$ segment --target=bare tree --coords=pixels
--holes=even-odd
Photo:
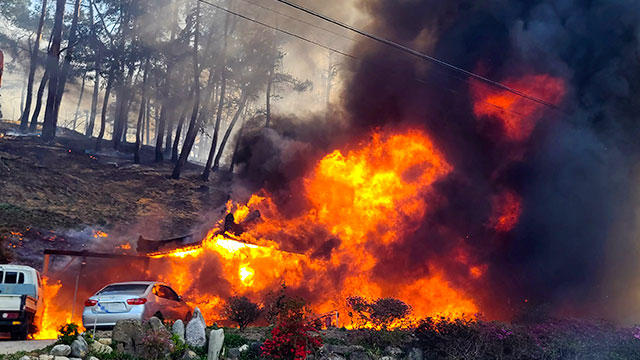
[[[40,40],[46,15],[47,4],[47,0],[42,0],[42,8],[34,42],[33,50],[31,54],[30,65],[27,83],[27,91],[24,109],[21,117],[20,128],[20,132],[26,132],[29,124],[29,116],[31,107],[33,91],[33,85],[39,57],[38,55],[40,51]]]
[[[59,60],[62,36],[62,25],[64,13],[65,0],[56,0],[56,10],[54,18],[54,26],[52,32],[52,43],[49,50],[47,60],[47,70],[49,73],[49,79],[48,96],[45,111],[45,118],[43,124],[42,138],[46,141],[52,141],[55,137],[57,123],[56,110],[56,102],[58,82],[60,70],[59,65]]]

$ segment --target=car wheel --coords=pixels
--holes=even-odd
[[[164,322],[164,318],[161,312],[157,311],[159,312],[156,312],[153,316],[157,318],[163,322]]]

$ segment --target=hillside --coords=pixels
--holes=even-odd
[[[4,247],[12,247],[15,256],[21,254],[20,248],[30,242],[28,249],[38,248],[34,242],[44,242],[47,247],[83,246],[87,236],[80,236],[73,245],[63,240],[61,245],[51,244],[50,238],[64,238],[66,234],[89,234],[98,231],[132,237],[141,234],[147,237],[160,238],[183,235],[205,220],[209,212],[223,205],[228,193],[229,182],[224,179],[227,175],[218,173],[207,183],[200,180],[201,167],[189,164],[181,180],[168,179],[173,165],[168,161],[160,164],[152,162],[154,149],[145,147],[142,152],[142,165],[133,164],[131,154],[104,151],[95,156],[91,155],[96,140],[88,140],[79,134],[61,129],[56,144],[44,144],[39,138],[16,136],[13,131],[15,124],[0,123],[0,241],[4,241]],[[109,149],[110,144],[105,143],[103,149]]]

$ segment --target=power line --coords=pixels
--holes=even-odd
[[[395,42],[364,31],[350,25],[341,22],[324,15],[291,2],[287,0],[275,0],[306,13],[324,20],[378,42],[402,51],[417,57],[445,67],[449,69],[466,75],[501,89],[530,100],[552,108],[557,109],[557,106],[541,99],[527,94],[498,82],[461,68],[429,55],[425,54],[413,49]]]
[[[355,39],[347,36],[343,34],[337,32],[314,24],[284,13],[253,2],[248,0],[239,0],[244,2],[260,8],[270,12],[290,19],[309,26],[313,27],[332,34],[343,38],[352,41],[356,41]]]
[[[337,53],[346,57],[356,59],[356,57],[352,55],[347,53],[330,47],[322,44],[318,42],[301,36],[292,32],[273,26],[239,13],[235,12],[231,10],[215,4],[207,0],[196,0],[202,3],[231,14],[248,21],[258,24],[276,31],[280,32],[298,39]]]
[[[318,42],[286,30],[273,26],[239,13],[233,11],[218,5],[214,4],[207,0],[196,0],[200,2],[243,19],[285,34],[308,43],[315,45],[344,56],[351,59],[370,63],[375,66],[380,67],[388,71],[395,71],[394,69],[389,67],[359,58],[356,56],[322,44]],[[481,100],[483,102],[506,112],[509,112],[522,117],[525,117],[525,115],[516,111],[504,108],[500,106],[487,101]],[[455,79],[470,83],[469,79],[458,77],[436,69],[437,72]],[[429,84],[426,80],[414,77],[413,80],[422,84],[428,85]],[[444,88],[455,95],[461,95],[456,91],[448,88]]]

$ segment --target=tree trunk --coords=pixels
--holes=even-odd
[[[97,112],[97,105],[99,94],[100,63],[100,54],[97,49],[94,54],[95,56],[94,61],[95,67],[95,71],[94,86],[92,98],[91,109],[89,120],[85,129],[85,136],[89,138],[93,135],[93,131],[95,126],[95,120]],[[89,18],[90,24],[94,24],[94,15],[93,0],[89,0]],[[95,31],[93,25],[91,29],[92,36],[96,37]]]
[[[73,52],[77,38],[77,31],[80,6],[80,0],[75,0],[73,18],[66,50],[66,54],[64,60],[56,92],[55,115],[55,119],[57,120],[61,103],[65,88],[68,75],[71,69],[71,63],[73,56]]]
[[[59,65],[59,57],[61,45],[63,19],[65,3],[65,0],[56,0],[56,10],[54,18],[54,26],[52,32],[53,40],[48,53],[47,62],[47,69],[49,73],[49,79],[48,96],[45,109],[45,116],[43,124],[42,138],[46,141],[52,141],[55,137],[57,122],[56,114],[55,110],[59,75],[60,70]]]
[[[173,127],[175,119],[174,117],[176,113],[174,108],[171,112],[171,113],[167,122],[167,128],[165,142],[164,157],[170,157],[172,153],[172,146],[173,144],[172,139]]]
[[[100,130],[98,136],[96,140],[96,146],[95,148],[98,152],[101,148],[101,143],[104,136],[105,131],[106,127],[106,116],[107,108],[111,91],[113,86],[114,78],[114,69],[112,68],[109,73],[103,103],[101,111],[101,123]]]
[[[89,138],[93,135],[93,131],[95,126],[95,120],[97,112],[97,105],[99,94],[99,77],[100,77],[98,68],[96,68],[93,93],[92,97],[91,110],[89,120],[85,132],[85,136]]]
[[[271,117],[271,101],[270,103],[273,80],[273,70],[270,70],[269,72],[267,84],[266,95],[266,120],[265,127],[269,128],[270,127]]]
[[[222,140],[219,148],[215,158],[212,170],[216,172],[219,168],[219,163],[223,152],[227,142],[235,125],[241,114],[248,99],[247,90],[246,88],[243,90],[239,106],[231,122],[228,127]]]
[[[200,20],[200,3],[199,0],[196,4],[196,17],[194,33],[193,59],[194,67],[194,96],[195,100],[188,129],[183,146],[183,147],[171,177],[174,179],[179,179],[182,168],[186,162],[193,146],[198,128],[197,119],[198,121],[198,112],[200,104],[200,83],[199,81],[201,68],[198,63],[199,26]]]
[[[163,146],[164,134],[166,119],[166,113],[168,110],[166,105],[163,105],[160,113],[159,120],[156,121],[156,134],[157,134],[156,138],[155,161],[157,162],[161,162],[164,160],[163,153]]]
[[[242,120],[242,124],[234,147],[234,151],[233,151],[231,164],[229,170],[230,173],[233,174],[236,162],[237,162],[237,155],[242,139],[245,128],[246,121],[247,111],[248,106],[245,106],[245,112],[243,115]]]
[[[145,135],[144,139],[145,139],[147,146],[150,142],[150,127],[151,107],[151,102],[149,99],[146,104],[145,125]]]
[[[118,150],[121,141],[126,134],[126,128],[128,124],[128,116],[130,103],[131,83],[133,76],[133,65],[128,70],[127,77],[120,85],[118,93],[118,105],[116,109],[114,124],[114,132],[112,138],[113,149]]]
[[[31,55],[29,72],[28,77],[26,100],[20,123],[20,132],[26,132],[29,125],[29,117],[32,100],[33,90],[33,86],[39,55],[38,57],[39,52],[40,40],[46,15],[47,4],[47,0],[42,0],[42,8],[35,39],[33,51]]]
[[[147,57],[145,64],[142,85],[142,93],[139,112],[137,121],[136,132],[136,140],[134,154],[134,162],[139,165],[140,161],[140,157],[141,135],[141,128],[144,118],[144,114],[146,106],[147,98],[146,100],[147,86],[147,81],[150,63],[150,59]]]
[[[37,129],[37,123],[39,115],[41,110],[44,91],[49,78],[49,72],[50,71],[46,70],[42,77],[36,97],[36,103],[29,128],[29,132],[35,132]]]
[[[73,129],[75,132],[77,124],[78,114],[81,104],[85,88],[86,78],[86,70],[85,72],[82,79],[81,90],[79,96],[77,105],[73,121]]]
[[[171,161],[175,163],[178,159],[178,148],[184,122],[186,118],[186,108],[182,113],[179,120],[176,130],[175,138],[173,144],[171,157]]]

